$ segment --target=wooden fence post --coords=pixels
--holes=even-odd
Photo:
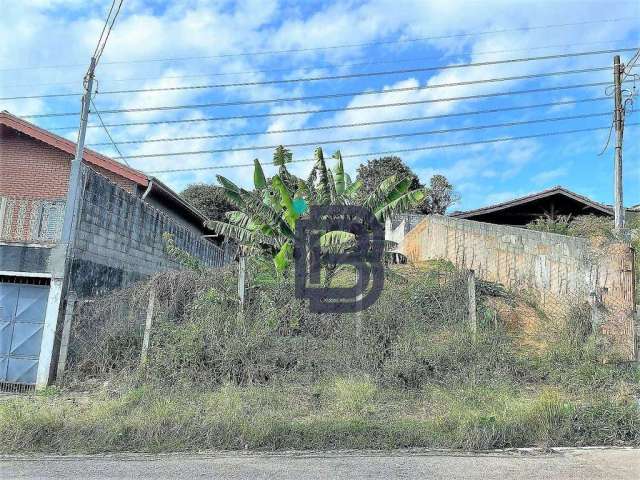
[[[245,324],[245,320],[244,316],[245,312],[245,305],[246,297],[245,299],[246,279],[246,258],[243,251],[241,250],[239,258],[238,283],[238,300],[239,302],[237,316],[237,324],[244,332]]]
[[[244,313],[245,301],[245,287],[246,279],[245,281],[246,273],[246,259],[244,254],[240,254],[239,261],[238,285],[239,307],[240,311]]]
[[[76,293],[72,291],[67,295],[64,319],[61,342],[56,375],[56,379],[59,383],[63,378],[67,359],[70,336],[71,326],[73,319],[74,311],[77,301],[77,297]]]
[[[362,304],[364,296],[364,290],[366,286],[363,283],[363,279],[360,271],[356,269],[356,284],[360,292],[356,298],[356,302],[359,308],[355,315],[355,334],[357,339],[360,339],[362,336],[363,320],[363,315]]]
[[[468,319],[469,325],[472,335],[473,340],[475,341],[477,337],[477,315],[476,292],[476,288],[475,275],[473,270],[469,270],[467,278],[468,296]]]
[[[152,325],[154,309],[155,308],[156,292],[153,284],[152,289],[150,295],[146,313],[146,318],[141,355],[141,365],[144,365],[146,363],[148,350],[150,341],[150,337]]]
[[[605,288],[596,286],[594,290],[590,295],[591,313],[591,324],[594,331],[598,330],[600,326],[604,323],[605,319],[605,315],[603,309],[603,296],[607,289]]]

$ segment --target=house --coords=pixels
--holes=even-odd
[[[555,187],[522,197],[476,209],[462,212],[454,212],[449,216],[457,218],[496,224],[516,226],[524,226],[538,218],[545,217],[556,218],[560,216],[569,216],[573,218],[580,215],[590,215],[613,217],[613,207],[595,201],[560,186]]]
[[[71,163],[75,153],[76,144],[6,112],[0,112],[0,386],[45,386],[50,380],[56,364],[55,354],[66,300],[70,295],[84,297],[103,293],[139,280],[161,270],[181,267],[176,260],[166,254],[164,234],[170,234],[178,246],[209,266],[222,266],[228,259],[228,254],[204,236],[213,233],[204,226],[205,216],[157,179],[91,150],[85,148],[81,173],[80,199],[69,243],[64,245],[61,241]]]

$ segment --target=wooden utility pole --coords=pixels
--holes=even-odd
[[[621,233],[624,226],[623,190],[622,173],[622,155],[623,133],[624,124],[621,85],[621,79],[624,68],[620,61],[620,56],[616,55],[614,58],[614,98],[615,104],[614,119],[614,123],[616,134],[616,143],[614,161],[614,224],[616,233]]]

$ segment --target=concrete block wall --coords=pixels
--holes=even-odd
[[[512,290],[526,290],[535,296],[543,309],[552,314],[564,314],[578,302],[592,302],[596,295],[600,295],[607,314],[602,330],[624,353],[629,359],[636,358],[634,307],[633,251],[630,246],[622,243],[597,244],[585,239],[529,230],[522,228],[490,224],[435,215],[430,215],[409,232],[399,244],[398,250],[414,262],[436,259],[447,259],[459,268],[474,269],[478,278],[499,283]]]
[[[84,187],[75,231],[71,267],[71,288],[81,296],[96,295],[137,281],[159,271],[182,267],[165,253],[165,246],[162,236],[164,232],[172,234],[178,247],[196,257],[206,266],[222,266],[225,260],[222,249],[205,239],[198,233],[180,224],[166,214],[148,204],[90,168],[84,167],[83,172]]]

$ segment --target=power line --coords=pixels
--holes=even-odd
[[[115,3],[116,0],[113,0],[110,7],[108,14],[106,18],[96,46],[92,55],[95,58],[98,51],[100,47],[104,34],[109,22],[109,20],[112,14]]]
[[[457,143],[432,145],[392,150],[342,155],[342,159],[385,155],[407,153],[439,149],[480,145],[513,141],[571,134],[606,130],[610,127],[599,127],[578,129],[557,131],[513,137],[504,137],[492,139]],[[153,174],[171,173],[195,171],[201,171],[248,167],[253,167],[254,163],[246,163],[244,164],[227,164],[203,167],[180,168],[172,169],[154,170],[146,171],[146,173]],[[316,158],[307,158],[305,159],[295,159],[288,163],[314,162]],[[626,126],[638,126],[640,123],[631,123]]]
[[[629,20],[636,21],[633,17],[598,20],[594,20],[557,24],[553,24],[486,31],[434,36],[412,38],[360,43],[305,48],[261,51],[235,53],[200,56],[131,60],[125,60],[106,62],[102,64],[121,64],[167,62],[221,58],[298,53],[346,48],[355,48],[375,46],[418,42],[432,40],[438,40],[452,38],[460,38],[496,34],[523,31],[530,31],[543,29],[606,23],[616,23]],[[67,68],[80,66],[76,64],[69,65],[56,65],[17,67],[3,70],[20,70],[54,68]]]
[[[150,93],[172,91],[194,90],[254,86],[336,80],[405,74],[443,70],[496,65],[555,59],[608,54],[629,51],[635,51],[637,47],[631,48],[560,54],[542,56],[469,63],[411,68],[372,72],[364,72],[347,74],[296,78],[292,79],[281,79],[261,81],[182,86],[100,91],[100,95],[134,93]],[[0,97],[0,100],[9,100],[66,97],[79,96],[81,93],[55,93],[51,94],[5,97]]]
[[[604,112],[558,117],[554,117],[522,121],[465,127],[393,134],[365,137],[339,139],[297,143],[284,145],[286,148],[345,143],[350,143],[411,137],[435,134],[469,131],[491,128],[507,127],[531,124],[587,118],[610,115],[610,112]],[[161,153],[130,155],[121,158],[131,159],[197,155],[215,153],[229,153],[260,150],[267,150],[275,149],[279,145],[261,145],[255,146],[235,148],[215,149],[169,153]]]
[[[109,26],[107,27],[108,22],[114,7],[117,0],[113,0],[109,13],[97,45],[93,55],[92,55],[95,59],[96,66],[100,59],[107,44],[109,37],[119,13],[123,3],[123,0],[120,0],[118,5],[112,18]],[[105,34],[105,26],[106,28],[106,34],[103,41],[103,34]]]
[[[233,54],[225,54],[205,56],[185,57],[179,57],[160,59],[151,59],[135,61],[116,61],[108,62],[111,64],[126,63],[140,63],[155,62],[176,61],[200,59],[213,58],[225,58],[243,56],[284,54],[347,48],[355,48],[394,44],[405,43],[411,43],[432,40],[437,40],[453,38],[460,38],[513,32],[538,30],[542,29],[605,23],[616,23],[629,20],[636,21],[634,17],[623,18],[596,20],[559,24],[555,24],[527,27],[519,27],[507,29],[445,35],[393,40],[327,46],[321,47],[313,47],[298,49],[291,49],[264,51],[245,52]]]
[[[151,92],[174,91],[197,89],[206,89],[240,87],[307,82],[335,80],[404,74],[472,67],[486,66],[563,58],[608,54],[629,51],[633,51],[637,48],[626,48],[622,49],[604,50],[587,52],[571,53],[491,61],[434,66],[371,72],[365,72],[337,75],[296,78],[249,82],[236,82],[232,83],[153,88],[128,90],[117,90],[100,92],[104,94],[141,93]]]
[[[404,106],[478,99],[535,93],[605,86],[611,85],[609,81],[588,83],[520,90],[463,96],[421,100],[352,106],[334,108],[314,109],[283,112],[270,112],[258,114],[223,116],[189,119],[165,120],[138,122],[126,122],[110,124],[106,124],[107,127],[120,127],[171,124],[192,123],[246,119],[251,119],[310,114],[341,112]],[[77,129],[76,125],[61,127],[50,128],[51,131]],[[89,125],[88,128],[100,128],[100,125]]]
[[[95,112],[96,113],[103,128],[110,141],[108,144],[112,145],[126,165],[129,166],[129,164],[123,156],[120,150],[115,142],[112,137],[108,129],[105,125],[100,114],[100,112],[96,106],[92,98],[90,100]]]
[[[294,97],[285,97],[269,99],[222,102],[168,106],[105,110],[101,112],[105,114],[128,113],[158,111],[164,111],[203,108],[265,104],[335,98],[413,91],[419,91],[440,88],[461,86],[527,79],[549,77],[559,75],[579,74],[607,70],[611,67],[596,67],[592,68],[552,72],[486,79],[408,87],[403,87],[353,92],[345,92],[330,94]],[[56,113],[25,115],[21,118],[37,118],[75,116],[77,112]]]
[[[203,77],[218,77],[223,76],[256,74],[280,72],[304,71],[340,67],[340,68],[349,67],[377,65],[405,63],[414,62],[436,60],[442,59],[444,56],[431,56],[429,57],[420,57],[386,60],[369,60],[365,62],[353,63],[345,63],[319,64],[306,67],[288,68],[277,68],[243,71],[206,73],[183,75],[171,75],[161,76],[165,79],[200,78]],[[591,45],[595,45],[612,44],[627,41],[624,39],[593,42],[578,42],[566,44],[558,44],[526,48],[473,52],[474,55],[482,56],[506,53],[510,53],[558,48],[566,49],[572,47]],[[0,85],[3,88],[22,88],[44,86],[77,85],[76,81],[70,82],[47,82],[27,84],[18,84]],[[158,75],[151,77],[136,77],[109,79],[109,82],[124,82],[158,80]]]
[[[265,131],[258,131],[223,134],[217,134],[156,139],[132,140],[118,142],[120,145],[182,141],[221,138],[226,138],[246,136],[265,135],[314,131],[345,128],[392,124],[463,116],[511,111],[521,110],[533,108],[552,107],[573,104],[609,100],[607,96],[601,97],[553,102],[509,107],[505,107],[464,112],[424,116],[375,121],[300,128]],[[95,147],[109,145],[114,141],[88,144]]]
[[[630,59],[625,66],[624,71],[624,75],[622,79],[623,82],[631,73],[630,73],[640,57],[640,49],[638,49],[636,53]]]

